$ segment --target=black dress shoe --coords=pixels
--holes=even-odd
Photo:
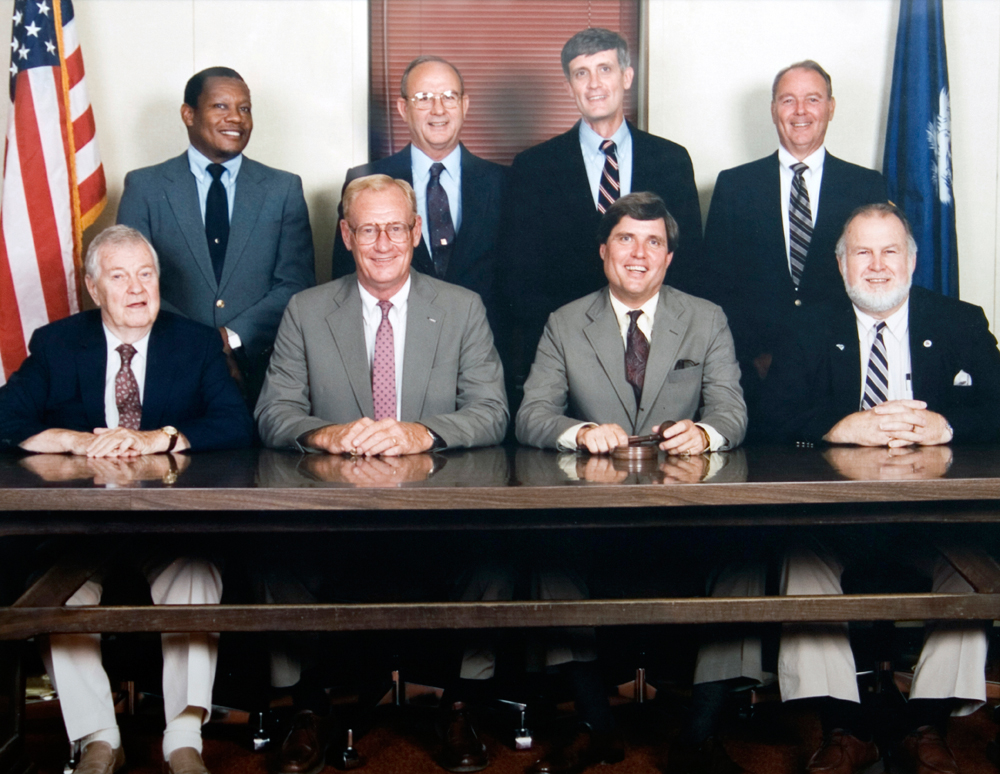
[[[292,727],[281,746],[275,764],[276,774],[318,774],[325,766],[325,758],[330,739],[328,719],[319,716],[308,710],[302,710],[294,717]]]
[[[443,724],[443,748],[439,764],[447,771],[463,773],[479,771],[487,767],[489,762],[486,748],[478,738],[465,703],[458,700],[446,712]]]
[[[581,724],[573,735],[562,744],[554,746],[546,757],[534,763],[526,769],[526,774],[577,774],[594,765],[602,763],[608,764],[621,762],[625,756],[624,745],[620,737],[613,733],[593,731],[587,724]]]
[[[697,746],[682,740],[675,741],[670,747],[666,770],[667,774],[740,774],[744,770],[730,758],[723,745],[714,737],[709,737]]]

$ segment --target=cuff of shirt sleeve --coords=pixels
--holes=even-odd
[[[229,345],[232,350],[240,348],[242,344],[239,334],[227,327],[226,330]]]
[[[714,452],[727,447],[728,443],[727,439],[709,425],[702,423],[694,423],[706,431],[709,439],[709,447],[707,451]]]
[[[569,428],[557,438],[556,448],[561,451],[576,451],[578,447],[576,439],[581,428],[588,427],[596,427],[594,423],[581,422]]]

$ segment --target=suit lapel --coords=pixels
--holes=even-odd
[[[475,245],[480,238],[479,232],[486,221],[481,214],[488,211],[490,193],[482,183],[482,177],[476,172],[480,161],[462,145],[461,157],[462,169],[461,177],[462,225],[456,236],[447,274],[453,277],[464,260],[467,250],[467,245]]]
[[[334,300],[335,307],[326,318],[334,345],[337,349],[349,378],[356,402],[362,416],[374,417],[374,408],[370,369],[365,342],[363,319],[363,313],[360,295],[355,281],[345,284],[340,293]]]
[[[255,163],[244,157],[237,180],[235,198],[229,238],[220,286],[223,290],[236,270],[249,239],[254,229],[266,195],[266,188],[263,184],[263,175]]]
[[[395,179],[402,179],[413,185],[412,161],[411,152],[411,144],[407,144],[402,150],[388,158],[383,168],[384,173]],[[421,235],[421,240],[415,248],[411,266],[418,271],[432,276],[436,274],[432,258],[425,240]],[[464,196],[464,166],[463,168],[463,198]],[[463,165],[465,160],[463,156]]]
[[[561,162],[556,169],[557,180],[551,181],[553,185],[561,187],[560,201],[564,202],[564,211],[568,213],[575,211],[587,216],[585,223],[581,221],[581,226],[589,228],[596,232],[599,215],[594,202],[579,140],[579,120],[572,129],[557,138],[561,146],[554,149],[553,158]]]
[[[79,347],[75,356],[82,400],[88,424],[94,428],[108,426],[105,410],[105,380],[107,368],[107,345],[99,310],[88,314],[80,333]]]
[[[682,303],[680,297],[672,293],[668,286],[661,290],[655,315],[649,356],[645,373],[641,406],[647,410],[652,407],[665,383],[667,377],[676,362],[680,347],[691,320],[689,313]],[[660,417],[653,421],[661,421]]]
[[[860,346],[856,318],[852,307],[836,310],[830,325],[830,336],[826,343],[828,348],[831,367],[830,379],[833,385],[833,393],[842,416],[859,411],[861,397],[861,379]]]
[[[194,263],[202,273],[209,287],[217,287],[215,276],[205,234],[205,227],[200,208],[196,181],[190,170],[186,152],[168,166],[164,172],[167,182],[165,186],[166,196],[179,228],[187,243]]]
[[[789,269],[787,255],[787,247],[783,222],[783,214],[789,203],[781,201],[780,166],[777,151],[767,159],[766,173],[763,177],[760,196],[754,204],[759,222],[766,231],[764,241],[772,247],[763,251],[764,259],[770,263],[769,272],[785,286],[787,293],[794,294],[794,285]]]
[[[584,326],[583,332],[593,349],[609,381],[613,385],[625,415],[629,418],[629,426],[634,426],[637,409],[633,387],[625,379],[624,347],[618,323],[609,299],[609,291],[604,289],[586,314],[591,321]]]
[[[401,402],[401,418],[405,421],[421,417],[440,334],[444,324],[445,310],[433,304],[436,293],[431,283],[422,275],[417,272],[411,272],[411,288],[407,302],[406,336],[403,366],[403,380]]]
[[[162,318],[156,321],[150,335],[147,351],[147,362],[143,394],[141,428],[146,429],[160,427],[165,424],[162,420],[167,403],[170,397],[169,388],[175,381],[174,377],[184,366],[175,360],[179,347],[173,346],[170,340],[168,325]]]
[[[931,406],[940,406],[940,381],[928,378],[932,375],[947,375],[942,358],[944,351],[942,345],[935,346],[935,330],[940,333],[942,321],[933,319],[925,307],[921,294],[910,292],[908,324],[910,351],[911,379],[914,398],[925,401]]]

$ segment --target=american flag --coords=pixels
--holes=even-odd
[[[71,0],[15,0],[13,17],[10,70],[10,98],[0,218],[0,382],[4,384],[27,355],[27,343],[36,328],[80,310],[80,276],[82,231],[96,219],[106,203],[106,182],[96,142],[93,112],[86,89],[82,56],[77,36]]]

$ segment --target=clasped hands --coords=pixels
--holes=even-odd
[[[312,432],[302,441],[304,446],[336,454],[349,454],[361,456],[397,456],[424,452],[432,449],[433,439],[428,428],[420,423],[402,422],[392,419],[384,419],[377,422],[366,416],[351,423],[327,425]]]
[[[927,409],[927,403],[919,400],[891,400],[867,410],[856,412],[843,418],[824,436],[824,440],[831,443],[852,444],[863,446],[884,446],[896,448],[912,445],[922,445],[929,446],[950,443],[954,434],[943,416]]]
[[[24,441],[20,446],[25,450],[40,453],[69,453],[93,458],[102,457],[133,457],[166,452],[171,439],[161,430],[138,431],[122,427],[111,428],[95,428],[92,433],[53,428],[44,431]],[[188,449],[190,445],[184,435],[180,433],[173,451],[178,452]]]
[[[675,423],[664,431],[664,440],[659,445],[660,449],[671,455],[698,455],[708,450],[706,433],[692,421],[685,419]],[[584,448],[592,454],[606,454],[621,446],[627,446],[629,436],[621,426],[612,423],[586,426],[578,431],[576,439],[578,448]],[[652,428],[652,433],[658,433],[661,425],[657,425]]]

